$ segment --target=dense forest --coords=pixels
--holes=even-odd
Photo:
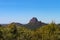
[[[22,24],[21,24],[18,26],[18,22],[16,26],[16,23],[11,23],[7,25],[0,25],[0,40],[60,40],[60,25],[56,24],[53,22],[49,24],[45,24],[40,22],[40,24],[38,22],[37,25],[35,23],[37,22],[37,20],[34,21],[34,17],[33,20],[29,22],[29,23],[22,26]],[[42,24],[44,24],[43,26]],[[36,27],[34,27],[36,25]],[[28,25],[28,24],[30,24]],[[40,26],[38,27],[38,26]],[[32,21],[33,21],[33,22]],[[38,25],[39,24],[39,25]],[[28,27],[27,27],[28,26]],[[32,28],[33,28],[33,29]]]

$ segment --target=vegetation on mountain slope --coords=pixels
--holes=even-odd
[[[1,24],[0,27],[0,40],[60,40],[60,28],[57,24],[53,23],[51,23],[47,25],[41,27],[34,30],[29,29],[23,26],[21,26],[21,27],[16,25],[13,23],[10,24],[5,27],[4,28]],[[37,26],[36,25],[36,27],[37,27]]]

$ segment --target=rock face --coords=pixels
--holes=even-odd
[[[36,17],[33,17],[30,21],[29,23],[37,23],[38,21]]]
[[[33,17],[29,22],[29,24],[40,25],[46,24],[40,21],[37,21],[39,20],[35,17]]]

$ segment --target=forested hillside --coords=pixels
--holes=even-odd
[[[10,24],[5,27],[1,25],[0,26],[0,40],[60,40],[60,26],[56,25],[58,24],[52,23],[51,23],[47,25],[41,27],[34,30],[30,29],[26,27],[22,26],[21,27],[16,25],[13,23]]]

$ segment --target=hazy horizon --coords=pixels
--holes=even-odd
[[[60,0],[0,0],[0,24],[5,24],[13,22],[18,22],[24,24],[28,23],[31,18],[35,17],[40,21],[47,23],[53,22],[52,21],[52,20],[56,23],[60,23]]]

